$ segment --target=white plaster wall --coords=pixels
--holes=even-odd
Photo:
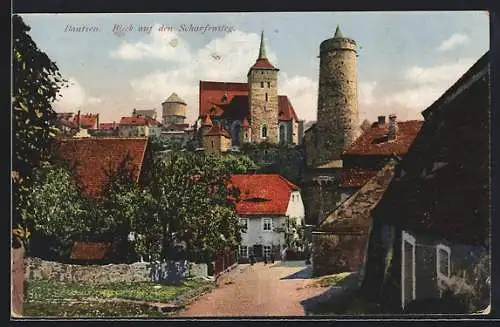
[[[291,193],[287,210],[286,215],[291,218],[295,218],[299,224],[304,220],[305,215],[305,211],[301,195],[299,191],[295,191]]]
[[[248,219],[248,227],[246,233],[241,233],[242,238],[241,245],[253,246],[254,244],[269,245],[274,244],[272,245],[284,244],[285,242],[284,232],[266,231],[263,230],[263,218],[272,218],[272,228],[277,227],[281,227],[285,224],[286,218],[285,216],[278,217],[262,216],[257,216],[253,217],[249,216],[246,217],[240,217],[243,219]]]

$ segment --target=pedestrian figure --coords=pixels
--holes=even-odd
[[[272,265],[273,264],[274,264],[275,259],[274,261],[274,255],[271,253],[270,257]]]
[[[253,254],[251,255],[250,256],[250,264],[253,266],[255,262],[255,259]]]
[[[268,264],[267,263],[267,254],[265,254],[264,257],[264,265]]]

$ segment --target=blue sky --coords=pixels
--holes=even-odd
[[[278,84],[280,94],[288,95],[300,119],[315,120],[316,116],[319,58],[319,43],[332,36],[338,23],[344,35],[355,40],[359,46],[358,69],[358,85],[360,118],[373,120],[380,114],[396,113],[400,119],[421,119],[420,113],[429,105],[472,65],[489,47],[489,18],[486,12],[302,12],[296,13],[130,14],[22,14],[24,21],[32,27],[30,34],[39,47],[57,63],[62,73],[73,84],[62,92],[62,98],[56,105],[56,111],[100,112],[101,122],[118,121],[121,116],[129,115],[134,108],[141,109],[157,108],[160,114],[161,103],[174,91],[188,102],[188,119],[194,121],[198,111],[198,82],[202,80],[245,82],[247,70],[254,62],[258,53],[260,31],[264,30],[269,59],[280,69]],[[178,28],[182,25],[227,26],[226,31],[217,32],[157,31],[161,24]],[[118,35],[112,32],[115,24],[139,26],[153,26],[150,33],[137,30]],[[64,30],[68,27],[97,26],[101,32],[68,32]]]

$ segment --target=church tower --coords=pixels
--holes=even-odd
[[[250,114],[250,129],[252,142],[259,143],[263,142],[278,143],[278,100],[277,81],[278,69],[271,64],[267,58],[264,40],[264,34],[262,31],[259,53],[258,57],[254,65],[250,69],[247,76],[249,93],[248,94]]]
[[[319,82],[315,148],[314,165],[320,165],[333,160],[340,160],[342,154],[351,144],[357,136],[359,122],[357,88],[357,62],[356,41],[343,36],[339,26],[337,26],[334,37],[326,40],[320,44],[320,55]]]

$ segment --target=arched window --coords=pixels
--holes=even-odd
[[[261,138],[267,138],[267,126],[265,125],[264,124],[261,128]]]
[[[211,143],[211,147],[213,150],[214,146],[214,142],[212,139]]]

